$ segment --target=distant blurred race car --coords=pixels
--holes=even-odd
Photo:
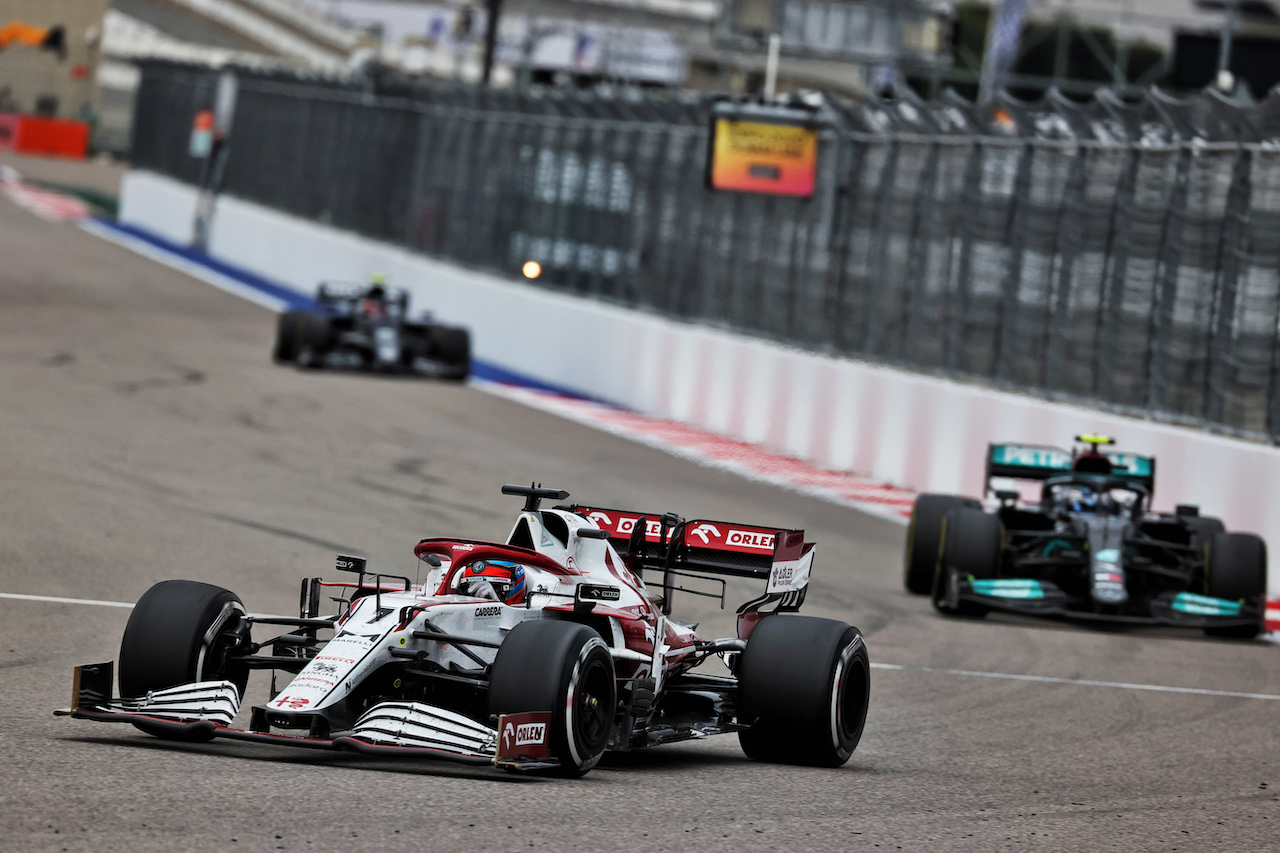
[[[195,581],[165,580],[144,593],[125,627],[118,663],[120,698],[115,698],[112,662],[76,667],[70,717],[131,724],[162,738],[196,741],[223,738],[408,758],[434,758],[514,769],[549,769],[573,777],[589,772],[606,750],[624,751],[735,732],[747,757],[764,761],[837,767],[849,760],[862,735],[870,694],[870,666],[862,633],[846,622],[798,615],[808,588],[815,552],[802,531],[575,505],[541,509],[542,499],[565,500],[567,491],[504,485],[503,492],[526,500],[505,543],[446,538],[422,539],[413,549],[426,580],[368,571],[363,558],[338,556],[336,569],[356,574],[354,581],[303,580],[299,617],[252,615],[230,591]],[[693,625],[670,618],[676,592],[725,600],[726,577],[757,579],[763,589],[738,608],[736,637],[704,638]],[[265,704],[252,707],[248,729],[234,727],[253,668],[289,674]],[[719,657],[731,674],[700,672],[700,665]],[[255,643],[254,628],[270,631]]]
[[[1074,450],[1014,444],[989,444],[986,472],[987,509],[976,499],[927,493],[917,497],[907,534],[904,581],[909,592],[930,595],[940,613],[981,617],[991,610],[1117,623],[1171,625],[1198,628],[1213,636],[1252,638],[1264,630],[1267,559],[1264,540],[1252,534],[1227,532],[1219,519],[1200,515],[1197,505],[1179,505],[1173,515],[1150,512],[1155,472],[1155,458],[1099,450],[1114,441],[1104,436],[1081,435]],[[1022,502],[1018,491],[994,489],[991,481],[1001,479],[1043,481],[1038,502]]]
[[[279,316],[274,349],[274,360],[310,368],[345,368],[391,373],[409,373],[464,381],[470,375],[471,357],[469,330],[433,322],[429,314],[416,321],[409,320],[409,295],[402,289],[388,289],[377,277],[368,285],[325,282],[319,286],[313,310],[287,311]]]

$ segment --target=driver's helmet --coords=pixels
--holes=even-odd
[[[1068,503],[1073,511],[1080,512],[1096,512],[1099,507],[1099,497],[1093,489],[1087,486],[1073,486],[1068,495]]]
[[[457,591],[461,595],[497,601],[510,605],[524,603],[526,593],[525,574],[523,566],[514,562],[502,560],[479,560],[465,567],[457,583]]]
[[[386,305],[385,276],[378,274],[370,275],[371,287],[367,290],[361,303],[361,312],[371,317],[382,317],[386,312]]]
[[[1114,469],[1114,465],[1107,456],[1099,451],[1094,447],[1074,458],[1071,469],[1076,472],[1102,474],[1111,474]]]

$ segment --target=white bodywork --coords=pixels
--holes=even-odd
[[[243,698],[232,681],[197,682],[126,699],[111,699],[111,663],[78,666],[71,715],[163,729],[178,737],[223,737],[287,743],[313,748],[418,754],[506,766],[537,766],[538,756],[504,753],[487,713],[492,666],[508,634],[522,622],[549,618],[585,624],[602,634],[587,641],[611,655],[619,703],[612,732],[621,748],[665,742],[742,729],[732,718],[734,678],[688,673],[712,654],[735,655],[744,651],[751,625],[766,613],[798,609],[808,584],[813,558],[813,544],[803,542],[803,532],[713,522],[688,522],[692,543],[680,538],[685,521],[669,515],[645,528],[647,547],[676,548],[655,561],[651,550],[624,560],[610,540],[634,542],[641,514],[578,508],[522,511],[504,544],[438,538],[420,541],[414,551],[430,568],[423,583],[369,571],[363,558],[338,556],[337,569],[360,573],[358,583],[327,584],[316,577],[305,581],[300,617],[244,615],[236,630],[246,667],[278,671],[302,667],[265,705],[253,708],[250,730],[232,728]],[[705,642],[691,627],[669,620],[638,574],[641,566],[664,571],[664,584],[672,591],[683,589],[670,578],[699,571],[768,579],[766,593],[738,609],[739,636]],[[511,595],[512,604],[461,592],[457,583],[465,568],[481,561],[522,566],[524,595]],[[653,724],[655,698],[673,690],[706,707],[693,720],[677,711],[674,720]],[[351,597],[336,617],[318,617],[316,603],[322,586],[347,588]],[[531,719],[549,710],[515,711],[513,741],[519,746],[521,726],[546,733],[546,721]],[[248,630],[267,625],[291,625],[303,630],[253,645]],[[543,497],[565,492],[504,486],[504,493]],[[204,644],[211,648],[222,622],[214,623]],[[519,591],[518,571],[504,595]],[[332,629],[335,636],[324,642],[316,631]],[[299,734],[277,734],[271,729],[304,730]],[[691,553],[712,554],[700,564]],[[777,604],[776,611],[760,611],[765,603]]]
[[[654,609],[643,581],[628,571],[618,553],[607,540],[578,537],[579,529],[599,530],[595,523],[563,509],[521,513],[509,540],[528,532],[536,551],[580,574],[568,578],[525,564],[527,604],[516,606],[454,594],[435,594],[451,568],[449,561],[429,572],[423,584],[357,599],[337,623],[335,636],[269,704],[267,708],[289,712],[318,712],[340,703],[365,677],[393,660],[392,648],[425,653],[426,658],[443,668],[482,671],[484,667],[453,644],[414,637],[414,632],[433,629],[443,633],[498,643],[520,621],[542,618],[542,607],[572,603],[577,585],[587,582],[619,589],[619,599],[609,605],[617,609],[646,611]],[[547,531],[540,514],[553,514],[564,521],[569,533],[567,543]],[[626,652],[616,620],[610,619],[614,634],[609,645],[616,651]],[[467,647],[487,664],[493,662],[495,648]],[[406,624],[402,624],[402,610],[411,607],[419,610]]]

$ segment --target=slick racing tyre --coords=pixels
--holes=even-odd
[[[1267,557],[1265,544],[1261,538],[1250,534],[1236,533],[1217,533],[1208,540],[1206,559],[1206,593],[1210,596],[1231,601],[1240,601],[1258,607],[1258,620],[1256,624],[1205,629],[1206,635],[1250,639],[1265,631],[1265,596],[1267,589]]]
[[[998,516],[988,514],[979,509],[968,507],[952,508],[945,517],[941,548],[932,588],[932,600],[936,609],[945,614],[982,618],[989,609],[973,602],[961,602],[957,607],[946,602],[950,576],[957,575],[962,578],[986,579],[996,577],[1000,566],[1004,542],[1004,527]]]
[[[965,507],[980,508],[979,502],[969,498],[949,495],[923,494],[916,499],[907,532],[904,565],[904,583],[907,591],[920,595],[931,594],[936,568],[943,524],[949,510]]]
[[[306,312],[294,311],[286,311],[279,316],[273,353],[274,360],[278,363],[293,362],[297,357],[306,320]]]
[[[868,653],[859,629],[835,620],[789,615],[775,615],[762,619],[753,630],[740,660],[738,721],[752,725],[738,734],[743,751],[752,760],[834,767],[845,764],[860,742],[869,703],[870,673]]]
[[[227,654],[238,643],[245,609],[239,599],[227,589],[195,581],[169,580],[154,585],[138,600],[127,622],[119,654],[118,673],[121,695],[126,698],[144,697],[148,692],[200,681],[227,680],[233,682],[242,698],[248,679],[248,668]],[[167,731],[137,723],[138,728],[161,737],[175,737]]]
[[[332,346],[333,336],[332,322],[328,316],[315,314],[304,314],[299,320],[301,343],[295,356],[300,366],[310,368],[319,368],[324,366],[324,358]]]
[[[550,712],[552,716],[549,737],[551,755],[558,760],[562,775],[582,776],[598,763],[606,747],[613,725],[617,703],[615,667],[607,646],[597,632],[580,624],[547,619],[519,623],[500,645],[492,665],[489,690],[489,713],[496,715],[527,712]]]
[[[469,377],[471,368],[471,351],[469,330],[462,328],[436,326],[428,330],[434,357],[447,366],[447,378],[463,381]]]

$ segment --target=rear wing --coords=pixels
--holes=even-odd
[[[658,571],[663,572],[664,611],[670,613],[672,592],[677,591],[697,592],[674,585],[677,578],[709,575],[758,579],[767,582],[765,595],[773,599],[789,596],[798,610],[808,585],[814,554],[814,543],[804,542],[804,531],[701,519],[685,520],[673,515],[588,507],[574,505],[566,508],[596,523],[607,535],[610,542],[637,572]]]
[[[371,284],[340,281],[321,281],[317,288],[316,301],[319,305],[340,308],[346,312],[354,311],[357,304],[367,296],[372,287]],[[384,301],[389,308],[393,306],[398,307],[401,313],[407,314],[409,297],[407,291],[402,288],[384,287]]]
[[[1074,457],[1070,451],[1048,446],[1017,444],[992,444],[988,445],[985,482],[989,492],[992,478],[1004,478],[1041,481],[1071,473]],[[1120,452],[1107,452],[1103,454],[1115,466],[1111,476],[1140,484],[1150,491],[1154,490],[1155,458]]]

